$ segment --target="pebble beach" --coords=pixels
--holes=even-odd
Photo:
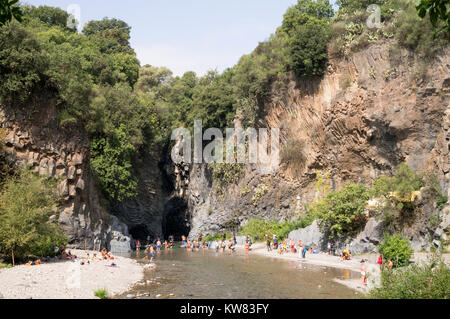
[[[71,253],[79,258],[78,262],[68,260],[44,263],[40,265],[30,266],[22,265],[7,269],[0,269],[0,298],[11,299],[97,299],[93,292],[100,289],[106,289],[109,298],[127,291],[136,283],[143,279],[144,275],[144,268],[135,260],[119,256],[115,256],[114,261],[107,260],[95,262],[85,265],[80,265],[79,260],[85,257],[88,252],[91,255],[96,252],[79,250],[71,250]],[[118,267],[109,267],[113,261]]]

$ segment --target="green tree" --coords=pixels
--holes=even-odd
[[[334,14],[332,7],[328,0],[298,0],[298,3],[288,9],[284,16],[282,24],[282,30],[290,35],[295,32],[298,27],[312,21],[328,21]]]
[[[17,4],[19,0],[0,0],[0,27],[10,22],[13,18],[20,22],[22,22],[23,11],[22,10]]]
[[[364,227],[366,220],[366,216],[364,212],[369,196],[367,189],[363,185],[355,184],[348,184],[346,187],[338,191],[330,192],[323,198],[313,204],[309,212],[318,219],[321,230],[328,233],[332,239],[342,236],[351,236],[355,234]]]
[[[327,47],[330,36],[330,30],[328,24],[313,22],[308,22],[305,24],[296,26],[296,28],[290,43],[291,55],[291,68],[298,76],[317,75],[322,75],[326,69],[327,56]]]
[[[37,38],[23,26],[13,20],[9,25],[3,27],[0,33],[0,99],[4,102],[23,101],[28,98],[35,87],[42,79],[42,75],[48,65],[48,61],[42,51]]]
[[[131,160],[135,150],[134,146],[128,141],[125,125],[121,125],[116,131],[115,136],[107,138],[103,137],[93,137],[91,143],[91,165],[93,170],[99,181],[101,187],[110,201],[115,202],[120,202],[137,195],[137,181],[133,173]]]
[[[17,174],[6,181],[0,194],[0,252],[10,254],[14,265],[16,258],[25,258],[28,254],[39,253],[43,256],[47,256],[52,253],[54,247],[66,242],[67,239],[58,225],[49,221],[50,215],[55,213],[57,199],[54,192],[55,184],[54,180],[41,178],[26,170],[17,172]]]
[[[378,247],[379,252],[383,255],[384,259],[386,260],[390,259],[393,263],[395,267],[400,267],[408,265],[410,259],[413,252],[409,241],[400,234],[393,235],[386,235],[383,240],[383,241]]]
[[[131,28],[127,23],[121,20],[113,18],[106,18],[106,17],[101,20],[96,20],[90,21],[83,27],[82,33],[87,36],[90,37],[98,43],[103,53],[133,53],[129,43]]]
[[[402,163],[397,166],[392,177],[388,176],[383,176],[377,179],[374,184],[373,191],[373,195],[378,196],[386,196],[390,194],[388,193],[395,192],[398,198],[409,198],[413,191],[418,191],[424,184],[423,177],[410,168],[407,163]]]
[[[287,33],[289,37],[290,58],[290,67],[298,76],[313,75],[320,75],[324,73],[327,56],[327,46],[331,32],[329,21],[334,13],[333,9],[328,0],[299,0],[297,4],[289,9],[284,16],[281,28],[283,32]]]
[[[450,33],[450,4],[449,0],[420,0],[416,7],[418,14],[421,18],[424,18],[428,12],[430,21],[434,27],[438,27],[438,21],[440,20],[444,22],[444,26],[441,28]]]
[[[41,6],[37,7],[33,6],[24,6],[24,15],[27,17],[35,18],[49,26],[58,26],[64,29],[68,29],[67,26],[67,22],[69,18],[69,14],[65,11],[59,8],[47,6]]]

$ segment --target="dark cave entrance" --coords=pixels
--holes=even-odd
[[[167,240],[170,235],[174,235],[176,241],[181,240],[182,235],[188,236],[190,230],[190,226],[189,221],[186,215],[187,205],[184,199],[177,197],[173,197],[166,202],[164,206],[164,212],[162,225],[162,229],[164,237]]]
[[[148,230],[147,226],[142,224],[137,224],[139,225],[130,226],[129,228],[129,232],[133,238],[135,240],[146,241],[148,236],[151,236],[151,234]]]

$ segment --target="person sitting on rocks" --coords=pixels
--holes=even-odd
[[[343,250],[342,252],[341,259],[344,260],[351,260],[351,255],[349,250]]]

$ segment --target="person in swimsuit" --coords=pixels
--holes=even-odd
[[[166,239],[164,242],[165,250],[167,250],[169,245]]]
[[[158,253],[161,251],[161,243],[160,239],[158,239],[156,245],[156,249]]]
[[[224,252],[226,247],[226,245],[225,240],[222,240],[221,244],[222,252]]]
[[[153,247],[154,246],[150,246],[150,251],[149,249],[150,253],[150,262],[152,262],[155,255],[155,251]]]
[[[364,260],[361,260],[361,275],[362,283],[363,285],[367,285],[367,278],[365,262]]]

